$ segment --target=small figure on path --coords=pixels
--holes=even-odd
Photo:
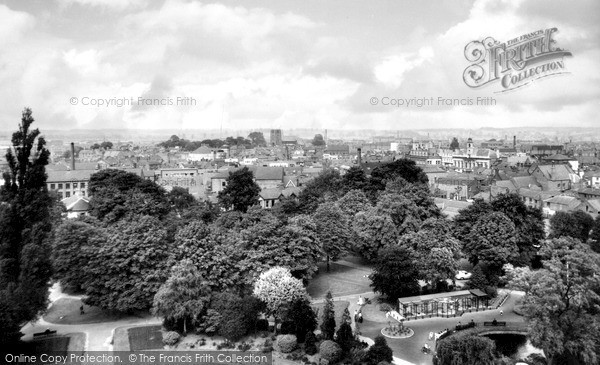
[[[362,313],[360,311],[358,314],[358,322],[360,323],[364,322],[363,321]]]
[[[434,335],[433,331],[432,333],[431,331],[429,334],[429,340],[431,341],[433,339]]]
[[[80,315],[84,315],[85,314],[84,309],[83,303],[80,307]]]
[[[354,312],[354,321],[357,322],[358,320],[358,312],[356,309]]]
[[[502,317],[503,313],[503,311],[501,308],[500,310],[500,314]]]

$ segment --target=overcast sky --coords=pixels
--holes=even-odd
[[[15,130],[23,106],[31,107],[40,129],[102,128],[173,129],[236,128],[279,128],[380,129],[509,127],[518,126],[597,126],[600,112],[600,0],[575,1],[459,1],[316,1],[234,1],[208,2],[177,0],[42,0],[32,1],[4,0],[0,4],[0,130]],[[573,56],[564,59],[569,74],[541,79],[509,93],[494,93],[494,87],[471,89],[463,82],[463,70],[470,64],[463,55],[466,43],[490,36],[501,42],[551,26],[559,29],[555,37],[558,46],[572,52]],[[397,98],[496,98],[496,106],[417,107],[397,107],[380,105],[384,97]],[[196,105],[137,106],[138,97],[177,101],[177,97],[193,97]],[[134,99],[133,105],[100,107],[81,104],[104,98]],[[380,101],[376,106],[370,102],[374,96]]]

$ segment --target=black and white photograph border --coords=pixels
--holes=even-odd
[[[399,1],[318,0],[0,0],[0,358],[6,363],[149,363],[331,364],[421,364],[590,365],[600,363],[600,63],[600,1],[474,0]]]

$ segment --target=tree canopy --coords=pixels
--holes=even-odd
[[[233,209],[242,212],[246,212],[250,206],[258,204],[258,199],[260,188],[254,181],[253,173],[246,167],[229,173],[226,186],[218,195],[219,202],[228,209]]]
[[[34,121],[31,109],[25,108],[22,114],[19,130],[12,135],[12,148],[8,149],[6,156],[8,170],[3,174],[4,184],[0,189],[0,325],[0,344],[14,342],[20,338],[20,328],[27,322],[36,318],[47,306],[49,281],[51,274],[50,249],[50,234],[52,227],[58,220],[56,204],[60,204],[47,192],[45,167],[49,160],[49,151],[45,148],[46,141],[40,134],[39,130],[30,128]]]

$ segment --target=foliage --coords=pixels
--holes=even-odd
[[[23,112],[19,130],[12,135],[12,148],[7,150],[6,157],[8,170],[3,173],[4,185],[0,187],[0,329],[0,345],[16,341],[21,336],[20,329],[25,323],[36,318],[47,306],[49,282],[51,274],[50,245],[52,225],[56,223],[60,217],[55,214],[60,211],[54,207],[59,203],[47,192],[45,167],[49,160],[49,152],[45,147],[46,142],[37,129],[30,129],[34,120],[31,109],[26,108]]]
[[[105,169],[91,175],[89,185],[89,193],[92,198],[90,201],[91,210],[91,214],[102,220],[109,222],[113,222],[132,215],[143,215],[154,216],[160,218],[164,217],[170,210],[170,206],[164,189],[153,182],[142,178],[135,174],[121,170],[109,169]]]
[[[257,330],[258,324],[258,315],[262,308],[260,301],[253,296],[242,296],[229,292],[214,294],[209,307],[213,317],[212,321],[209,323],[212,331],[216,332],[230,341],[234,342],[251,332]]]
[[[305,336],[305,343],[304,348],[307,355],[313,355],[317,353],[317,348],[316,346],[317,340],[316,336],[313,331],[308,331]]]
[[[285,334],[287,335],[279,335],[277,338],[277,344],[281,353],[290,353],[296,349],[297,347],[297,339],[295,335],[289,334]]]
[[[550,219],[551,233],[549,238],[571,237],[578,239],[582,242],[587,242],[590,232],[594,226],[594,220],[589,214],[578,210],[573,212],[558,212]]]
[[[368,349],[366,359],[368,364],[373,365],[377,365],[382,361],[386,361],[391,363],[393,360],[393,353],[392,349],[388,345],[386,339],[381,334],[374,339],[374,344]]]
[[[317,327],[317,321],[316,314],[312,308],[308,299],[298,299],[293,301],[287,310],[284,316],[284,321],[288,321],[291,325],[292,334],[295,334],[299,343],[305,342],[305,337],[308,332],[313,332]]]
[[[219,202],[228,209],[232,208],[237,211],[246,212],[249,207],[258,204],[258,199],[260,188],[254,181],[253,173],[246,167],[229,173],[226,186],[218,195]]]
[[[330,363],[334,363],[340,359],[342,355],[342,350],[340,346],[335,342],[331,340],[326,340],[321,343],[319,347],[319,351],[321,358],[326,359]]]
[[[324,146],[325,144],[326,143],[321,134],[316,134],[313,139],[311,143],[315,146]]]
[[[459,143],[457,138],[455,137],[454,136],[449,146],[451,150],[454,150],[459,149]]]
[[[353,247],[353,251],[368,260],[372,260],[376,258],[380,249],[396,242],[400,236],[395,224],[389,216],[377,214],[375,207],[366,212],[360,212],[355,215],[352,226],[355,237]]]
[[[600,338],[600,278],[597,274],[600,270],[600,255],[590,250],[588,246],[570,238],[551,239],[542,250],[543,268],[532,272],[530,276],[513,278],[509,285],[528,290],[521,307],[529,325],[529,337],[533,345],[543,349],[551,365],[561,363],[570,356],[585,364],[595,364],[599,362],[598,354]]]
[[[488,285],[488,281],[481,264],[479,264],[474,266],[472,273],[472,275],[468,282],[468,287],[474,289],[479,289],[483,291]]]
[[[321,317],[321,323],[320,327],[321,333],[324,338],[328,340],[332,340],[334,336],[336,327],[334,306],[332,294],[328,291],[325,298],[324,306],[323,311]]]
[[[262,132],[251,132],[248,136],[251,142],[254,147],[266,146],[266,141]]]
[[[51,255],[55,278],[59,280],[65,290],[79,292],[84,291],[84,284],[87,277],[87,267],[93,255],[98,249],[101,244],[106,241],[105,230],[98,225],[98,223],[91,219],[85,220],[65,220],[59,225],[55,227]]]
[[[471,262],[475,265],[481,261],[495,268],[500,268],[506,263],[510,262],[514,257],[518,255],[518,248],[516,244],[516,230],[514,224],[505,214],[497,212],[494,212],[485,214],[478,219],[473,226],[471,231],[464,241],[464,246],[463,250]]]
[[[276,318],[280,316],[283,310],[292,303],[297,300],[307,299],[308,295],[300,280],[293,277],[288,269],[280,267],[275,267],[262,273],[256,281],[254,285],[254,295],[259,299],[265,303],[267,312]]]
[[[342,178],[337,170],[331,169],[325,169],[317,176],[308,182],[298,196],[299,201],[298,208],[301,213],[308,214],[313,214],[320,204],[324,202],[328,196],[332,196],[336,197],[340,190]]]
[[[329,271],[329,260],[336,261],[347,249],[350,237],[348,220],[338,206],[334,204],[323,203],[318,207],[313,216],[313,220],[316,225],[316,231],[326,257],[327,267],[327,271]]]
[[[371,208],[371,204],[369,200],[363,191],[354,189],[356,190],[350,190],[343,196],[337,201],[337,204],[342,211],[348,218],[350,221],[358,213],[367,211]],[[343,176],[346,178],[347,174]]]
[[[407,159],[399,159],[392,162],[381,165],[373,169],[370,180],[370,186],[372,190],[380,191],[385,189],[387,182],[392,181],[399,177],[410,183],[420,183],[427,184],[428,178],[421,168],[417,166],[415,161]]]
[[[171,274],[165,283],[161,285],[153,300],[152,314],[163,317],[167,320],[183,322],[183,332],[187,334],[187,325],[196,326],[200,317],[206,309],[211,295],[210,289],[201,274],[190,259],[186,259],[171,268]]]
[[[369,182],[365,173],[362,168],[357,166],[353,166],[343,175],[341,184],[342,192],[345,194],[353,190],[362,191],[368,190],[369,186]]]
[[[418,269],[415,263],[415,253],[411,250],[402,246],[393,245],[380,250],[374,266],[374,271],[370,277],[372,282],[371,286],[374,290],[387,296],[389,300],[395,301],[399,298],[413,295],[419,292],[418,278],[419,274]]]
[[[154,297],[162,283],[166,280],[171,266],[171,258],[172,250],[166,239],[167,233],[156,218],[148,216],[137,216],[130,221],[122,220],[107,228],[106,241],[101,244],[91,258],[87,266],[85,288],[87,296],[85,300],[86,304],[100,307],[104,309],[126,312],[148,309],[152,306]]]
[[[344,321],[340,326],[336,333],[336,342],[339,344],[343,351],[343,353],[348,353],[355,343],[355,339],[350,324]]]
[[[179,333],[178,333],[174,331],[170,331],[163,335],[163,343],[170,346],[174,345],[179,341],[180,337]]]
[[[461,336],[451,336],[440,341],[437,348],[438,365],[452,365],[456,364],[469,365],[493,365],[496,358],[495,355],[495,345],[492,340],[484,337],[473,335],[469,335]]]

